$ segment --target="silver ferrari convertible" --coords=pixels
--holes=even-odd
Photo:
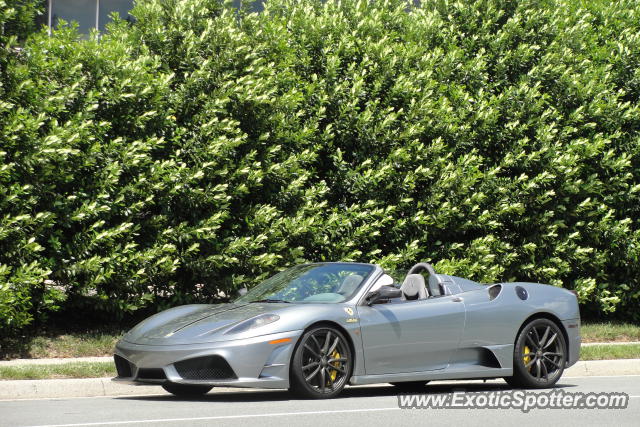
[[[429,263],[418,263],[411,268],[400,285],[378,265],[355,263],[313,263],[292,267],[259,284],[231,303],[184,305],[156,314],[134,327],[116,345],[114,357],[118,375],[114,380],[140,384],[157,384],[175,395],[190,396],[204,394],[216,386],[287,388],[299,395],[310,398],[329,398],[338,395],[347,384],[356,385],[388,382],[402,389],[416,389],[433,380],[504,378],[512,386],[538,388],[550,387],[558,381],[564,369],[578,361],[580,348],[580,317],[576,296],[569,290],[536,283],[500,283],[487,285],[435,272]]]

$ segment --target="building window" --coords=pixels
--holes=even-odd
[[[128,12],[133,6],[133,0],[48,0],[47,11],[47,25],[51,28],[56,27],[61,19],[70,23],[74,21],[78,23],[78,31],[83,34],[87,34],[93,29],[104,31],[107,23],[111,21],[111,12],[118,12],[120,17],[127,20],[131,18]]]
[[[98,4],[98,28],[100,31],[104,31],[107,23],[111,21],[111,16],[112,12],[118,12],[121,19],[130,20],[134,19],[127,13],[133,8],[133,0],[97,0]]]

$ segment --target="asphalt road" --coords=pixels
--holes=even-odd
[[[626,392],[630,397],[627,409],[534,409],[526,413],[518,409],[398,409],[397,390],[391,386],[364,386],[347,388],[338,399],[315,401],[294,399],[287,391],[243,390],[230,390],[216,391],[198,399],[183,399],[164,394],[140,397],[134,396],[58,399],[20,400],[0,400],[0,426],[20,427],[25,426],[128,426],[169,425],[192,426],[224,425],[235,426],[257,425],[261,427],[291,425],[334,426],[459,425],[502,425],[506,426],[547,425],[580,426],[593,425],[640,426],[640,376],[617,376],[613,377],[578,377],[561,379],[555,390],[566,392]],[[494,395],[511,390],[502,380],[483,382],[478,381],[434,382],[424,389],[431,395],[450,395],[463,389],[468,393],[486,391]]]

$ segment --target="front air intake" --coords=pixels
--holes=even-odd
[[[132,372],[131,365],[126,359],[116,354],[114,356],[114,360],[118,376],[118,377],[127,378],[132,376]]]
[[[184,360],[174,364],[177,372],[183,379],[194,380],[228,380],[237,378],[231,367],[223,357],[215,355]]]
[[[138,370],[138,374],[137,376],[139,380],[165,380],[166,376],[163,369],[159,368],[142,368]]]

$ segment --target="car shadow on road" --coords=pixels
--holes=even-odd
[[[452,393],[458,391],[470,392],[499,391],[516,390],[504,382],[467,382],[461,381],[457,383],[448,382],[443,384],[433,383],[419,389],[403,390],[391,385],[359,386],[352,386],[344,389],[337,399],[395,396],[401,393],[428,393],[433,394]],[[181,397],[168,394],[140,396],[119,396],[114,398],[120,400],[154,401],[161,402],[165,401],[216,402],[257,402],[280,401],[292,401],[303,400],[293,395],[286,390],[272,390],[258,389],[252,390],[246,389],[230,390],[226,387],[225,391],[213,391],[203,396],[193,397]],[[577,386],[567,382],[563,384],[555,384],[554,389],[563,389]]]

